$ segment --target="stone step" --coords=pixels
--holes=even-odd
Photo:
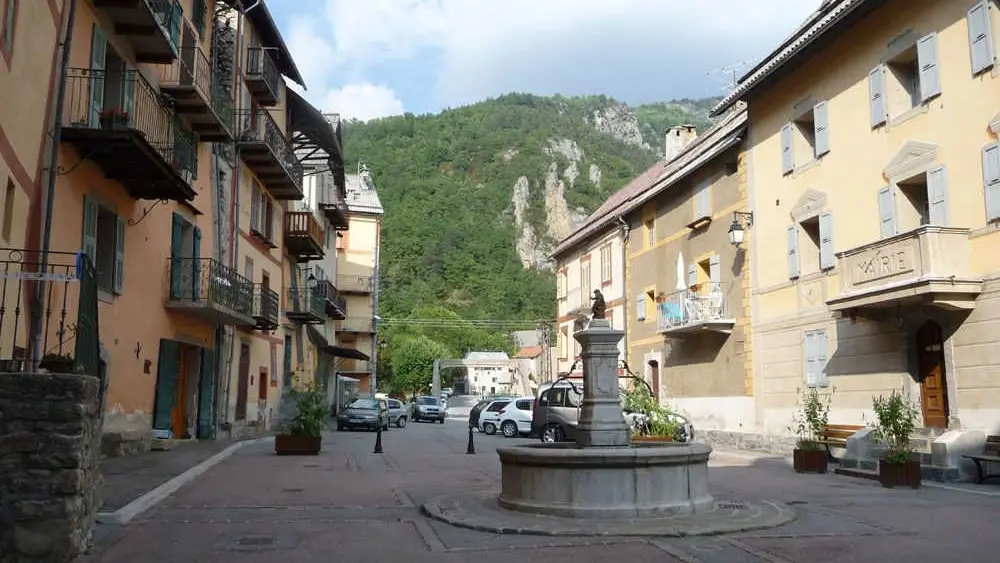
[[[156,451],[167,451],[171,450],[174,446],[178,440],[170,439],[156,438],[152,440],[151,446],[151,450]]]
[[[910,446],[915,452],[920,453],[931,453],[931,445],[933,441],[933,438],[927,437],[920,437],[918,438],[911,438],[910,442]]]
[[[921,464],[921,473],[923,481],[928,481],[946,483],[954,483],[961,481],[961,475],[958,468],[950,467],[943,467],[926,464]],[[875,467],[846,467],[842,466],[835,469],[834,473],[838,475],[873,480],[878,480],[878,476],[877,461]]]
[[[914,430],[910,438],[928,438],[932,441],[947,432],[947,429],[939,428],[918,428]]]

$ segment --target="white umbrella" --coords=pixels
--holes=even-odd
[[[675,290],[682,291],[687,289],[685,264],[682,253],[680,251],[678,254],[676,269],[677,280]]]

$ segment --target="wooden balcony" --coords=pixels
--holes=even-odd
[[[244,72],[247,86],[255,100],[262,106],[268,107],[276,105],[280,99],[281,89],[283,83],[280,72],[270,53],[266,49],[259,47],[250,47],[247,51],[247,64]]]
[[[346,299],[329,280],[317,280],[314,290],[323,298],[327,315],[331,318],[336,319],[342,319],[346,318],[347,308]]]
[[[158,66],[160,90],[173,100],[176,113],[185,117],[194,132],[198,134],[201,140],[209,142],[228,142],[232,140],[234,111],[232,98],[221,83],[224,78],[214,74],[211,64],[203,50],[193,44],[181,47],[179,58],[171,64]]]
[[[275,330],[279,324],[279,295],[275,291],[263,286],[262,284],[254,284],[251,315],[255,322],[254,329],[264,331]]]
[[[724,334],[730,334],[735,324],[734,314],[729,309],[729,291],[732,285],[718,282],[708,282],[686,290],[679,291],[666,296],[657,304],[658,324],[658,332],[667,336],[688,336],[704,332]]]
[[[169,287],[165,307],[210,324],[231,325],[244,327],[253,326],[255,322],[251,315],[252,305],[253,284],[230,268],[210,258],[169,258],[168,263]]]
[[[178,57],[182,16],[182,8],[177,0],[91,0],[94,7],[101,10],[113,26],[114,32],[129,41],[134,51],[136,60],[141,63],[162,64],[171,63]]]
[[[192,185],[197,168],[197,140],[193,134],[180,125],[174,112],[162,103],[158,92],[136,71],[109,71],[100,69],[70,68],[67,72],[63,117],[62,142],[74,145],[82,161],[91,161],[102,170],[106,178],[119,182],[133,198],[141,200],[191,200],[197,195]]]
[[[284,135],[267,111],[241,111],[237,117],[239,131],[237,141],[240,157],[247,166],[258,178],[276,200],[301,200],[304,196],[302,184],[303,169]]]
[[[324,324],[326,320],[326,304],[322,295],[310,287],[295,287],[286,289],[287,304],[285,314],[293,322],[303,324]]]
[[[285,212],[284,231],[284,244],[288,253],[301,263],[322,259],[324,255],[324,248],[325,234],[322,227],[311,211]]]
[[[976,299],[982,291],[983,279],[973,274],[969,229],[924,225],[914,230],[845,251],[837,254],[841,282],[839,295],[826,302],[833,311],[863,313],[915,304],[931,305],[948,310],[969,310],[974,308]]]

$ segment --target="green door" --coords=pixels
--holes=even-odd
[[[201,371],[199,380],[197,428],[196,433],[198,439],[214,439],[214,433],[214,403],[215,355],[212,349],[204,348],[201,352]]]
[[[171,414],[176,402],[177,387],[180,365],[180,350],[179,343],[165,339],[160,339],[159,356],[154,401],[153,428],[158,437],[168,437],[172,427]]]

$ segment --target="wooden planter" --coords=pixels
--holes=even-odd
[[[915,460],[911,460],[904,463],[889,463],[884,460],[879,460],[879,481],[883,487],[889,488],[898,487],[904,487],[908,486],[914,489],[920,488],[922,480],[921,469],[919,461]]]
[[[321,449],[322,441],[322,437],[284,435],[277,435],[275,438],[275,451],[277,455],[318,455]]]
[[[827,472],[827,452],[823,449],[793,449],[793,467],[796,472],[801,473],[818,473],[822,474]]]
[[[655,444],[670,443],[674,442],[673,437],[667,436],[633,436],[631,441],[635,444],[640,444],[644,443],[649,444]]]

